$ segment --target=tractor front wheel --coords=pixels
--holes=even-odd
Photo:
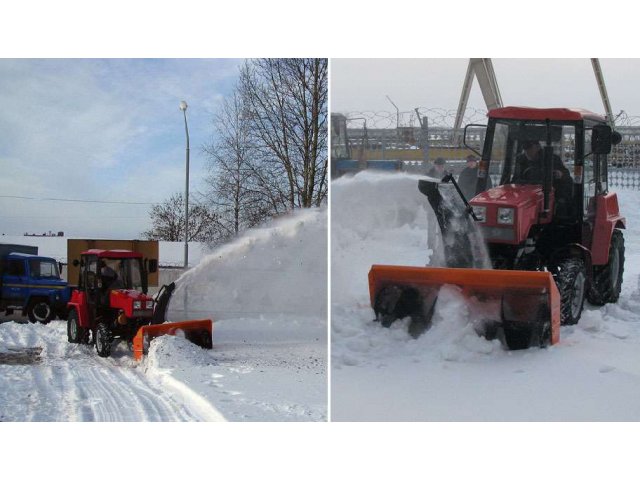
[[[97,352],[100,357],[109,357],[111,353],[111,349],[113,338],[112,332],[106,324],[101,323],[97,325],[95,332],[95,347]]]
[[[555,279],[560,295],[561,303],[561,324],[566,325],[573,325],[578,323],[581,315],[587,290],[587,280],[585,264],[583,260],[579,258],[568,258],[559,263],[557,273]]]
[[[74,343],[87,344],[89,339],[89,330],[80,326],[77,312],[74,307],[67,315],[67,334],[69,343]]]
[[[607,264],[602,266],[595,266],[593,269],[593,284],[591,289],[588,293],[587,299],[591,304],[600,306],[609,303],[616,303],[620,295],[624,269],[625,253],[624,238],[621,231],[617,229],[612,234],[608,260]]]

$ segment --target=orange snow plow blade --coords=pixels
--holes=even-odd
[[[439,290],[444,285],[456,285],[466,297],[474,296],[481,300],[500,300],[500,318],[496,319],[502,326],[507,347],[517,349],[558,343],[560,322],[560,295],[551,273],[534,271],[501,270],[373,265],[369,273],[369,285],[371,304],[376,314],[376,319],[388,327],[396,319],[408,317],[421,320],[425,325],[430,324]]]
[[[213,323],[211,319],[193,320],[144,326],[139,329],[133,340],[134,359],[139,360],[147,353],[149,344],[152,339],[164,335],[176,335],[183,336],[188,340],[197,345],[208,350],[212,348],[212,337]]]

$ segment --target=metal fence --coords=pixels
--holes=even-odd
[[[345,114],[348,138],[353,158],[366,161],[387,160],[397,160],[401,169],[410,172],[423,173],[429,161],[439,156],[447,160],[448,169],[456,174],[464,167],[464,158],[470,153],[468,149],[462,147],[453,126],[456,114],[456,110],[418,108],[409,112],[352,112]],[[622,112],[616,120],[616,130],[622,134],[622,142],[614,146],[609,157],[609,186],[617,188],[640,189],[640,117],[632,116]],[[466,109],[463,125],[486,124],[486,110]],[[484,140],[484,129],[469,127],[466,139],[468,144],[481,151]]]

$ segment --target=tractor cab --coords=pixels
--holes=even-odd
[[[604,117],[581,109],[552,108],[546,109],[514,107],[490,110],[483,153],[477,152],[481,157],[476,192],[483,192],[489,177],[498,188],[494,195],[518,196],[518,201],[524,201],[523,196],[528,191],[530,202],[534,196],[543,202],[536,214],[541,223],[548,222],[575,224],[595,215],[595,197],[607,194],[607,157],[612,145],[620,141],[620,135],[612,131]],[[538,188],[526,189],[521,185],[532,185]]]
[[[80,265],[81,269],[79,284],[79,288],[88,291],[100,289],[104,291],[116,289],[131,290],[139,290],[146,294],[148,286],[147,278],[143,266],[143,260],[141,254],[123,250],[90,250],[82,253]]]

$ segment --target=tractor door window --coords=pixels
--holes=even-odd
[[[96,288],[96,284],[97,280],[96,276],[97,270],[97,257],[87,258],[86,272],[85,275],[86,288],[91,289]]]
[[[503,169],[508,167],[510,163],[506,161],[513,158],[513,142],[509,143],[509,125],[501,123],[496,123],[493,138],[493,142],[491,146],[491,153],[489,167],[489,175],[494,186],[507,182],[501,182],[501,177],[504,177],[503,173]]]
[[[140,267],[140,261],[137,259],[129,259],[126,263],[126,277],[129,281],[130,288],[136,289],[142,286]]]
[[[597,156],[591,155],[591,143],[592,131],[590,128],[585,130],[584,139],[584,160],[583,171],[584,193],[583,207],[585,216],[595,215],[595,203],[594,205],[596,190],[595,163]]]
[[[567,168],[572,179],[575,183],[574,173],[575,171],[574,167],[575,163],[576,149],[575,141],[576,141],[575,126],[563,126],[562,131],[561,143],[559,147],[560,151],[556,152],[556,149],[554,145],[554,153],[557,153],[561,158],[563,165]]]
[[[608,159],[608,155],[598,155],[599,168],[598,171],[598,176],[600,179],[600,193],[604,193],[608,192],[608,165],[607,163]]]

